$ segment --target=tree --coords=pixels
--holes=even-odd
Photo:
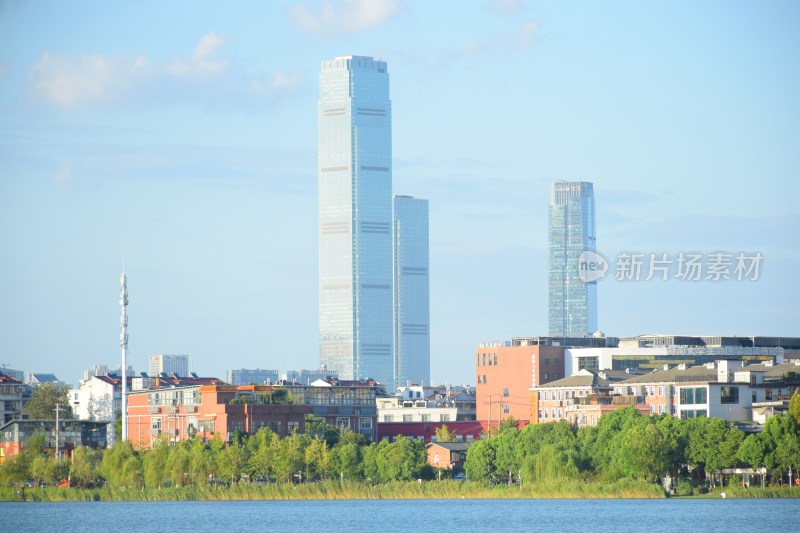
[[[798,424],[800,424],[800,388],[797,388],[791,398],[789,405],[789,412]]]
[[[330,459],[330,470],[332,475],[340,476],[342,479],[355,480],[363,478],[362,459],[362,447],[352,442],[341,443],[341,441],[331,450]]]
[[[23,407],[23,412],[29,419],[43,419],[50,420],[56,418],[56,406],[59,405],[60,409],[59,419],[69,419],[74,417],[69,402],[69,387],[66,385],[61,385],[49,383],[43,383],[34,388],[30,401]]]
[[[340,440],[340,433],[337,427],[326,423],[322,417],[319,417],[309,413],[305,418],[305,433],[311,437],[323,437],[328,447],[331,448]]]
[[[739,460],[749,465],[756,470],[765,465],[765,446],[761,434],[751,434],[745,438],[739,447],[736,456]],[[762,487],[764,484],[764,476],[762,476]]]
[[[436,442],[456,442],[456,434],[450,432],[449,428],[444,423],[439,427],[435,428]]]
[[[618,452],[617,462],[620,466],[622,472],[631,477],[654,481],[667,473],[670,467],[670,449],[667,439],[650,419],[642,418],[625,430]]]
[[[163,436],[154,441],[152,448],[143,454],[142,463],[145,486],[149,488],[159,488],[165,485],[167,478],[166,465],[169,454],[169,444]]]
[[[467,477],[471,480],[493,482],[495,477],[496,439],[490,438],[477,441],[469,448],[464,466]]]
[[[97,483],[100,473],[100,468],[102,456],[99,451],[86,446],[79,446],[73,451],[72,460],[69,473],[71,480],[80,487],[89,488],[93,487]]]

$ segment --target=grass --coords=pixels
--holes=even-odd
[[[664,494],[660,486],[627,480],[606,483],[577,481],[543,483],[521,487],[517,486],[496,485],[491,487],[477,482],[459,482],[450,480],[418,482],[396,482],[376,484],[329,480],[316,483],[302,484],[272,484],[264,486],[243,483],[227,486],[193,486],[153,489],[132,489],[105,487],[98,489],[60,489],[49,487],[25,490],[26,501],[185,501],[206,500],[210,501],[243,500],[342,500],[365,499],[463,499],[530,498],[663,498]],[[2,488],[0,492],[0,501],[19,501],[21,497],[14,488]]]

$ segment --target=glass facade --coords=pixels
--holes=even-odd
[[[394,383],[392,298],[392,194],[391,110],[387,64],[369,57],[347,56],[323,62],[320,77],[320,98],[318,104],[319,274],[320,356],[321,364],[337,372],[341,379],[371,378],[386,384]]]
[[[393,228],[394,264],[394,319],[395,387],[410,384],[430,384],[430,378],[429,247],[428,200],[399,195],[394,197],[394,224]]]
[[[548,315],[550,336],[589,336],[597,330],[597,292],[596,281],[584,282],[579,275],[579,257],[583,251],[596,252],[595,211],[593,185],[588,182],[559,181],[552,184],[549,213],[548,254],[549,288]]]

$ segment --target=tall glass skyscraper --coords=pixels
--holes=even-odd
[[[320,77],[320,97],[318,106],[319,267],[320,363],[337,372],[341,379],[373,378],[388,385],[394,383],[392,292],[392,181],[391,106],[387,65],[370,57],[346,56],[323,62]]]
[[[394,199],[394,290],[394,342],[396,387],[408,384],[430,384],[430,378],[429,247],[428,201],[408,196],[396,195]]]
[[[597,281],[585,282],[579,277],[579,257],[583,251],[596,252],[595,208],[592,182],[558,181],[552,184],[550,194],[548,247],[549,269],[549,335],[554,336],[571,336],[576,337],[592,335],[597,329]]]

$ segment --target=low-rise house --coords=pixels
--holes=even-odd
[[[462,472],[466,460],[467,452],[472,443],[448,442],[434,442],[427,445],[427,464],[435,468],[447,470],[451,470],[455,473]]]
[[[29,439],[36,434],[42,434],[45,439],[45,447],[48,452],[58,450],[59,457],[71,458],[73,450],[79,446],[88,446],[96,449],[106,447],[107,424],[103,422],[71,419],[59,420],[58,425],[55,419],[42,420],[27,419],[10,421],[0,427],[0,463],[18,454],[28,446]]]

